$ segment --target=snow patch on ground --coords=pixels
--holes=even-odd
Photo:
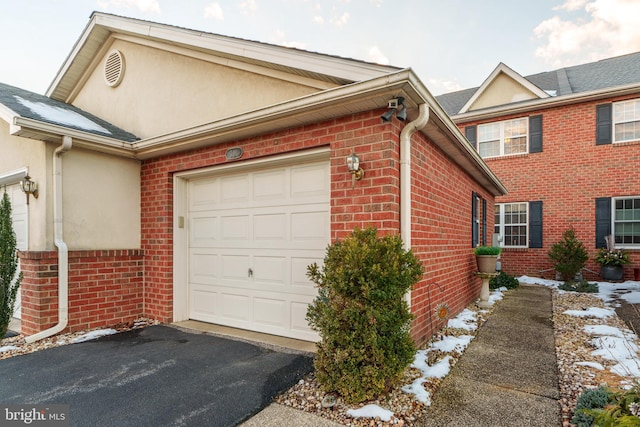
[[[465,330],[472,331],[477,329],[477,313],[471,310],[465,308],[457,317],[449,320],[446,327],[461,329]]]
[[[71,343],[79,343],[99,338],[103,336],[109,335],[117,333],[116,329],[112,329],[103,329],[91,331],[87,333],[74,338],[69,341]]]
[[[612,309],[608,309],[595,307],[590,307],[584,310],[566,310],[563,314],[571,315],[578,317],[585,317],[604,318],[613,316],[616,312]]]
[[[357,409],[351,409],[347,411],[348,415],[354,418],[378,418],[381,420],[386,422],[391,420],[392,415],[393,417],[393,412],[374,404],[369,404]]]
[[[0,347],[0,353],[3,352],[7,351],[16,350],[18,349],[18,347],[11,345],[6,345],[8,346],[4,346]]]
[[[602,365],[602,364],[595,362],[576,362],[575,365],[590,367],[600,370],[604,370],[604,368]]]

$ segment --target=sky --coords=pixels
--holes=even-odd
[[[229,36],[412,69],[434,95],[480,86],[501,61],[523,76],[620,55],[640,51],[640,0],[157,0],[0,0],[0,82],[44,94],[86,26],[93,10]]]

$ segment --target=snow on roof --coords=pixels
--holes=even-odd
[[[93,132],[99,132],[111,135],[111,132],[88,118],[74,111],[46,104],[42,102],[35,102],[24,99],[14,94],[16,101],[33,112],[44,120],[78,128]]]

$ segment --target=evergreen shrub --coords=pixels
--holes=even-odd
[[[11,215],[11,204],[5,187],[3,196],[0,202],[0,339],[5,337],[13,313],[18,290],[22,279],[22,272],[16,276],[18,266],[18,258],[16,250],[16,237],[13,227]]]
[[[554,269],[561,275],[563,282],[573,281],[575,277],[584,267],[588,258],[588,253],[583,244],[577,238],[572,226],[563,233],[563,239],[552,246],[548,253],[549,258],[552,260]]]
[[[422,263],[411,252],[404,249],[399,236],[378,237],[376,228],[357,229],[345,239],[329,245],[322,268],[315,263],[309,266],[307,275],[318,287],[318,297],[308,308],[307,319],[311,326],[321,337],[314,363],[317,380],[325,392],[337,392],[350,404],[372,399],[396,384],[405,369],[413,360],[416,349],[410,334],[411,321],[413,317],[404,296],[423,275]]]
[[[500,271],[497,276],[491,278],[489,282],[490,289],[493,290],[498,289],[504,287],[508,289],[514,289],[519,287],[519,282],[516,277],[509,275],[502,271]]]

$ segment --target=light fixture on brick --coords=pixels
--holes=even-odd
[[[346,157],[346,161],[348,169],[351,174],[352,178],[352,188],[355,184],[355,180],[361,180],[364,175],[364,170],[360,166],[360,160],[358,156],[353,152],[348,156]]]

